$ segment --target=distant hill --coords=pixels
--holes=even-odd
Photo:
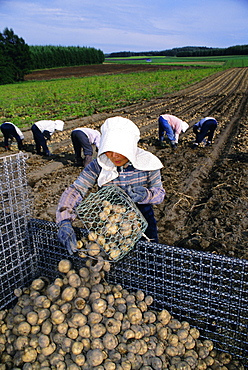
[[[248,45],[238,45],[225,48],[213,48],[209,47],[189,46],[158,51],[151,51],[137,52],[123,51],[110,53],[105,55],[105,57],[112,58],[121,57],[144,56],[167,56],[184,57],[188,57],[193,56],[191,57],[202,56],[211,56],[234,55],[248,55]]]

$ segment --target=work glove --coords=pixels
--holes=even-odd
[[[128,185],[125,190],[128,195],[133,201],[133,202],[137,203],[138,202],[142,202],[146,197],[148,193],[147,189],[145,187],[141,186],[134,186]]]
[[[48,130],[44,130],[43,133],[44,137],[48,140],[52,139],[51,138],[51,135],[49,131]]]
[[[71,223],[68,219],[64,220],[63,220],[58,224],[59,228],[57,236],[60,243],[64,245],[67,249],[68,253],[71,255],[77,251],[77,243],[76,236]]]

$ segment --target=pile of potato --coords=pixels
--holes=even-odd
[[[156,312],[149,308],[153,301],[152,296],[145,296],[142,291],[130,292],[119,285],[108,284],[104,279],[105,271],[109,271],[110,265],[107,260],[100,264],[92,259],[87,259],[85,266],[76,271],[68,259],[59,261],[58,268],[61,277],[55,279],[52,283],[48,283],[45,278],[38,278],[33,281],[30,287],[16,290],[15,293],[18,298],[17,304],[12,309],[0,311],[0,370],[47,370],[51,369],[66,370],[132,370],[157,370],[164,369],[177,370],[204,369],[223,370],[241,369],[229,354],[216,351],[211,340],[199,340],[200,333],[196,328],[190,327],[189,323],[185,321],[181,322],[171,316],[167,310]]]

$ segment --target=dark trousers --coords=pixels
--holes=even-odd
[[[136,204],[141,213],[142,213],[148,224],[148,226],[144,233],[152,242],[158,243],[158,236],[157,227],[157,223],[154,216],[154,212],[151,204]]]
[[[38,127],[34,124],[33,124],[31,128],[31,130],[33,134],[34,142],[35,140],[36,150],[37,154],[41,154],[41,147],[43,148],[44,154],[48,154],[49,153],[49,149],[47,145],[46,139],[43,134]]]
[[[173,130],[170,125],[168,121],[161,116],[160,116],[158,120],[159,126],[159,141],[163,141],[164,139],[164,132],[165,132],[167,136],[170,141],[174,141],[175,139],[175,135]]]
[[[14,138],[16,139],[18,145],[18,149],[21,150],[22,148],[22,140],[16,131],[14,126],[10,124],[6,123],[3,123],[1,126],[1,130],[3,134],[4,138],[4,146],[7,147],[8,147],[8,140]]]
[[[207,136],[208,138],[207,140],[211,142],[213,138],[214,132],[217,126],[217,123],[213,120],[208,120],[204,122],[200,130],[196,127],[198,126],[193,126],[193,132],[195,133],[196,137],[196,138],[195,142],[199,144],[200,143],[201,143],[203,139]]]
[[[75,154],[75,158],[78,159],[82,159],[81,154],[81,149],[83,149],[84,156],[88,155],[92,156],[93,155],[93,151],[92,146],[89,141],[88,137],[85,133],[80,130],[73,130],[71,134],[71,138]]]

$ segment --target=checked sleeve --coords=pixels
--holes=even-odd
[[[74,209],[81,201],[82,197],[79,191],[78,191],[72,186],[71,186],[65,190],[62,194],[60,198],[56,212],[56,222],[59,223],[64,220],[69,219],[67,220],[73,221],[76,217],[76,215]]]

